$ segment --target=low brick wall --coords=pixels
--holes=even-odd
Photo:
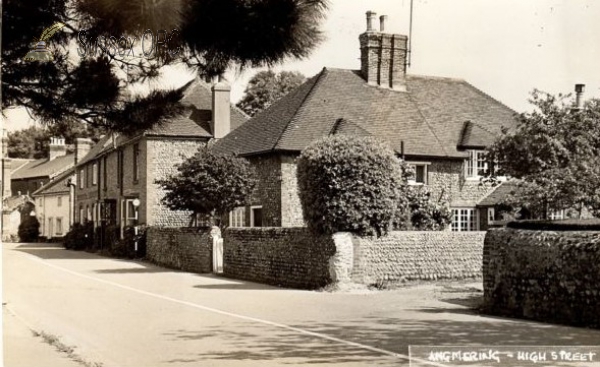
[[[368,285],[400,282],[414,280],[459,279],[482,277],[482,257],[485,232],[418,231],[395,231],[382,238],[368,237],[364,238],[354,237],[354,261],[351,277],[354,282]]]
[[[590,231],[563,231],[559,232],[511,229],[503,228],[490,230],[485,238],[483,267],[484,277],[484,307],[491,313],[580,326],[600,327],[600,232]]]
[[[209,228],[204,229],[192,228],[181,228],[149,227],[146,232],[147,236],[147,246],[146,259],[158,265],[181,270],[199,273],[208,273],[212,272],[212,251],[213,243]]]
[[[306,289],[314,289],[327,285],[331,280],[329,265],[330,259],[335,253],[335,246],[331,236],[314,236],[305,228],[229,228],[224,231],[224,276],[264,283],[279,286]]]

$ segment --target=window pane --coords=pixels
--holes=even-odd
[[[252,226],[255,227],[262,227],[262,208],[252,208],[253,217],[253,221]]]
[[[416,180],[417,183],[425,183],[425,166],[421,165],[417,165],[415,168]]]

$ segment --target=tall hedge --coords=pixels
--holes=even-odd
[[[334,136],[321,139],[308,146],[300,155],[297,166],[298,176],[299,194],[305,220],[309,228],[316,232],[329,234],[342,231],[356,233],[360,235],[383,235],[389,230],[391,221],[399,207],[398,202],[406,199],[406,182],[403,178],[402,163],[385,143],[373,138],[361,138],[345,136]]]

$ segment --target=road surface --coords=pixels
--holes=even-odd
[[[327,366],[407,366],[408,345],[600,345],[600,331],[478,315],[469,309],[482,296],[468,284],[424,285],[391,291],[314,292],[283,289],[208,275],[201,275],[169,270],[144,263],[106,258],[83,252],[68,251],[51,244],[3,244],[3,301],[7,310],[38,332],[58,337],[62,344],[75,347],[74,353],[91,366],[115,367],[142,366],[266,366],[296,365]],[[15,355],[18,351],[6,350],[11,344],[5,342],[5,354]]]

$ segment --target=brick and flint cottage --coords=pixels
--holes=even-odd
[[[303,149],[316,139],[333,134],[346,134],[377,137],[386,141],[414,167],[416,175],[414,184],[427,185],[434,199],[447,198],[453,211],[452,229],[456,231],[472,231],[487,228],[490,207],[479,210],[477,206],[494,188],[480,184],[480,175],[487,165],[482,152],[498,137],[503,126],[509,127],[515,124],[514,111],[462,79],[409,75],[406,70],[407,36],[384,33],[374,29],[375,13],[367,11],[367,31],[359,36],[361,63],[360,71],[326,68],[266,110],[251,119],[216,143],[213,148],[220,152],[232,152],[248,158],[257,169],[260,181],[249,206],[235,209],[230,215],[230,226],[302,226],[303,220],[297,189],[296,158]],[[386,18],[381,17],[381,29]]]
[[[75,223],[93,222],[95,227],[106,228],[111,225],[120,228],[122,234],[125,227],[137,225],[160,226],[174,227],[189,225],[190,220],[189,213],[181,211],[171,211],[160,202],[165,192],[155,181],[176,172],[176,165],[193,155],[202,146],[213,139],[220,139],[247,120],[247,116],[242,112],[230,104],[230,87],[222,81],[211,86],[200,79],[196,79],[183,86],[183,97],[181,102],[185,108],[184,114],[151,129],[132,136],[115,134],[109,135],[100,140],[76,166],[75,211]]]

